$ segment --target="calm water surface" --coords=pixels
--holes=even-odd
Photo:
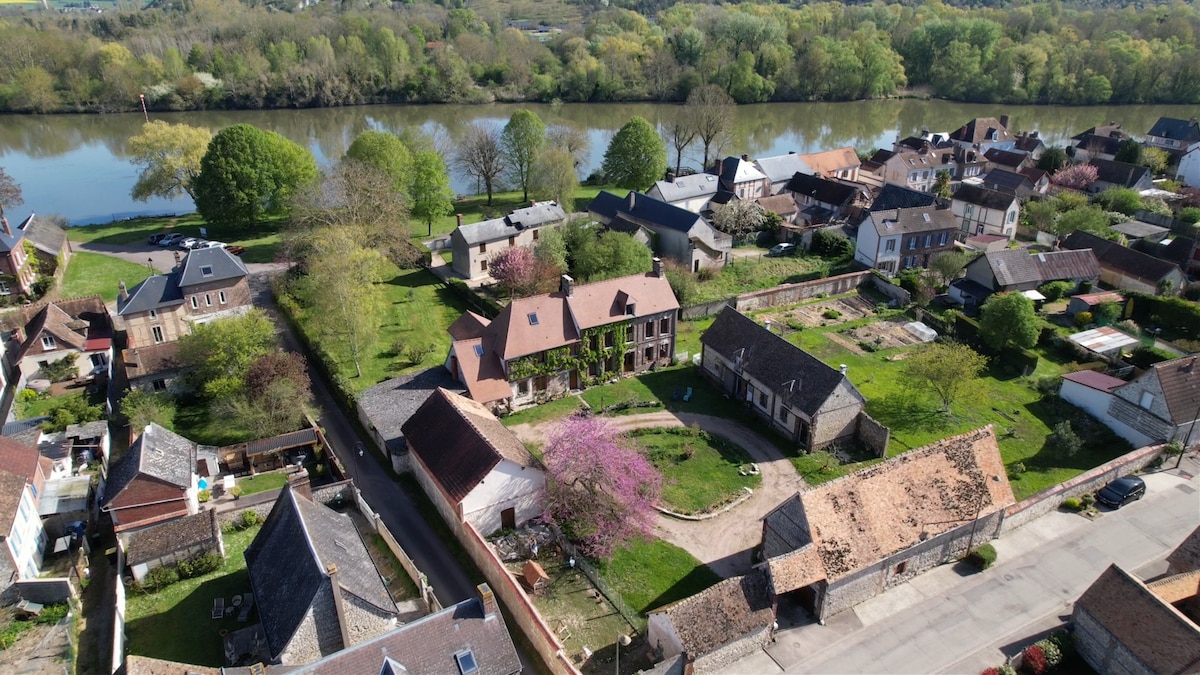
[[[722,154],[777,155],[791,151],[810,152],[850,145],[861,151],[890,146],[895,139],[924,130],[951,131],[974,117],[1010,115],[1010,129],[1038,131],[1049,144],[1062,143],[1070,136],[1092,126],[1115,120],[1135,135],[1143,136],[1161,115],[1186,119],[1196,113],[1192,106],[1108,106],[1084,107],[1000,106],[909,100],[842,103],[781,103],[741,106],[737,110],[732,142]],[[138,172],[128,161],[128,139],[139,132],[144,119],[138,114],[108,115],[0,116],[0,164],[21,184],[26,203],[14,211],[64,214],[73,224],[104,222],[133,215],[180,213],[194,210],[189,198],[135,202],[128,195]],[[565,121],[590,131],[591,155],[584,176],[599,168],[608,140],[631,116],[640,115],[655,124],[676,115],[680,106],[668,104],[570,104],[566,105],[412,106],[371,106],[304,110],[232,111],[155,114],[151,118],[217,129],[236,123],[248,123],[275,131],[311,149],[323,166],[340,157],[356,135],[369,128],[396,131],[415,126],[434,136],[443,150],[450,150],[472,122],[482,119],[502,126],[516,108],[533,109],[548,125]],[[452,175],[452,188],[461,195],[479,192],[473,181]],[[684,163],[699,166],[699,150]]]

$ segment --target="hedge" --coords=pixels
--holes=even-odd
[[[1182,338],[1194,340],[1200,339],[1200,305],[1178,297],[1156,296],[1141,292],[1126,292],[1129,304],[1132,308],[1131,318],[1142,326],[1157,325],[1176,333]]]
[[[1007,347],[997,352],[980,339],[980,325],[978,321],[958,313],[955,317],[955,333],[963,340],[970,343],[974,348],[982,353],[997,356],[1002,363],[1018,370],[1023,374],[1027,375],[1036,370],[1040,358],[1036,353],[1026,349],[1014,347]]]

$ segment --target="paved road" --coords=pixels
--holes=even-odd
[[[1000,559],[996,566],[986,572],[962,576],[950,565],[939,567],[829,620],[826,626],[811,624],[778,632],[776,643],[737,662],[724,673],[755,674],[786,672],[821,673],[977,673],[989,666],[997,666],[1037,635],[1069,618],[1075,600],[1113,562],[1132,572],[1158,562],[1200,523],[1200,498],[1197,491],[1200,463],[1190,457],[1183,463],[1187,473],[1165,471],[1147,475],[1148,494],[1143,500],[1116,511],[1105,512],[1094,522],[1075,514],[1053,512],[994,541]]]

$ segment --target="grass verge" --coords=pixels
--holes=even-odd
[[[721,581],[718,575],[685,550],[659,539],[633,541],[626,548],[618,549],[610,561],[596,563],[597,570],[620,595],[623,602],[644,617],[649,611],[695,594]],[[637,628],[644,632],[645,624]]]
[[[72,254],[62,279],[61,297],[70,298],[99,294],[106,302],[114,302],[117,297],[119,281],[124,281],[129,289],[151,275],[152,270],[146,266],[101,254],[81,251]]]

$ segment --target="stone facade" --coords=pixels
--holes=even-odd
[[[1171,415],[1167,407],[1163,391],[1157,378],[1148,374],[1138,378],[1114,390],[1113,399],[1108,411],[1110,417],[1152,439],[1168,441],[1186,436],[1192,424],[1176,426],[1170,423]]]
[[[719,649],[696,659],[691,665],[693,675],[704,675],[708,673],[717,673],[726,672],[730,665],[742,658],[766,647],[772,639],[772,631],[770,626],[765,626],[760,629],[745,635],[723,646]]]
[[[137,347],[174,341],[191,332],[191,325],[245,313],[253,305],[247,277],[240,277],[233,283],[228,280],[189,285],[181,289],[185,298],[182,304],[124,315],[129,347]]]

